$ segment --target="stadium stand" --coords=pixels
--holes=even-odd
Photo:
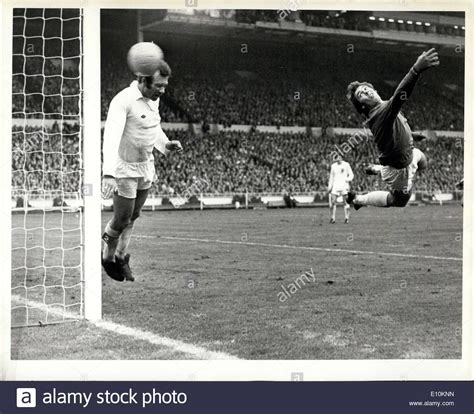
[[[362,123],[345,97],[345,87],[352,80],[368,80],[374,84],[383,97],[388,97],[413,61],[413,54],[402,50],[395,55],[386,51],[357,49],[355,54],[337,45],[294,44],[291,48],[281,43],[250,43],[246,52],[242,51],[242,39],[187,36],[183,34],[178,40],[175,35],[155,40],[163,47],[174,74],[160,108],[163,122],[199,123],[205,127],[203,136],[194,136],[191,132],[167,131],[168,137],[182,140],[185,150],[183,157],[157,158],[158,179],[154,187],[154,193],[180,193],[192,184],[194,177],[205,177],[210,184],[204,191],[210,193],[242,192],[294,192],[325,191],[332,148],[348,139],[347,135],[335,135],[325,132],[330,127],[361,127]],[[64,124],[67,129],[62,135],[62,148],[57,148],[57,126],[40,129],[36,127],[13,128],[13,186],[34,190],[62,189],[76,192],[80,184],[79,170],[75,156],[79,150],[78,127]],[[442,67],[425,75],[403,111],[414,130],[462,131],[464,122],[464,69],[460,58],[446,56],[442,58]],[[31,118],[35,111],[54,117],[55,106],[63,104],[66,113],[77,114],[77,70],[66,68],[62,78],[53,76],[57,67],[48,62],[48,79],[46,83],[32,76],[13,76],[13,116],[21,118],[24,102],[15,102],[26,94]],[[420,143],[430,161],[428,174],[420,175],[416,188],[428,192],[452,191],[463,175],[463,147],[461,139],[445,138],[438,132],[438,139]],[[112,97],[134,79],[125,65],[126,50],[136,41],[131,35],[127,42],[103,43],[102,76],[102,120],[106,117],[107,109]],[[359,145],[347,154],[346,160],[351,163],[355,172],[354,189],[359,190],[374,186],[374,178],[363,175],[363,166],[378,159],[371,143]],[[367,16],[359,13],[351,17],[322,18],[321,12],[303,12],[300,16],[308,25],[334,25],[352,30],[369,30]],[[305,133],[277,133],[257,132],[254,127],[260,125],[322,127],[322,137],[315,137]],[[261,11],[250,12],[238,11],[235,19],[250,22],[256,19],[270,19],[274,14]],[[252,133],[230,130],[231,125],[252,125]],[[206,132],[211,124],[221,124],[225,131]],[[25,149],[25,145],[43,147],[43,152]],[[41,85],[41,93],[33,94]]]
[[[236,14],[236,20],[242,23],[271,22],[276,23],[282,20],[283,15],[287,21],[303,22],[307,26],[369,32],[376,30],[391,30],[451,36],[465,37],[465,30],[462,25],[454,25],[441,22],[431,23],[432,18],[430,14],[426,14],[416,13],[422,17],[419,22],[408,20],[388,18],[375,18],[370,11],[353,11],[329,10],[310,10],[292,11],[290,7],[289,13],[280,13],[276,10],[271,11],[267,10],[239,10]]]
[[[350,135],[339,135],[333,138],[327,135],[317,138],[301,134],[296,134],[228,131],[196,139],[188,133],[172,131],[167,134],[174,139],[181,139],[187,149],[181,157],[158,157],[157,167],[158,179],[155,184],[156,192],[182,193],[185,189],[190,187],[196,177],[204,177],[209,184],[205,192],[211,193],[250,192],[269,192],[278,193],[286,191],[299,192],[324,191],[327,186],[328,176],[333,152],[349,139]],[[453,191],[456,180],[461,180],[463,173],[463,149],[459,140],[440,137],[436,140],[431,140],[420,143],[419,147],[425,152],[429,160],[429,172],[420,175],[416,184],[416,190],[431,193],[438,191]],[[352,165],[355,175],[353,186],[357,192],[373,187],[377,180],[373,177],[365,175],[363,166],[377,161],[377,155],[372,142],[362,142],[347,152],[344,158]]]
[[[296,134],[231,131],[223,131],[218,134],[207,134],[198,139],[191,132],[167,131],[169,139],[180,139],[187,149],[181,157],[157,157],[158,178],[154,186],[154,193],[178,194],[191,186],[196,178],[204,178],[209,184],[205,189],[205,193],[256,192],[267,192],[280,193],[285,191],[298,192],[324,191],[327,185],[328,174],[332,153],[349,139],[350,135],[324,136],[317,138],[303,134]],[[37,191],[61,189],[65,192],[77,192],[80,185],[79,167],[77,163],[78,149],[77,126],[65,127],[61,141],[56,126],[44,132],[39,128],[28,128],[26,135],[20,130],[13,130],[13,187]],[[457,139],[437,137],[439,139],[422,142],[419,147],[426,153],[429,160],[429,173],[420,175],[416,185],[417,190],[430,193],[438,191],[452,191],[456,182],[463,177],[463,144]],[[355,173],[354,189],[359,190],[375,185],[377,180],[363,173],[364,165],[377,161],[374,146],[369,142],[361,142],[345,155],[345,159],[352,165]],[[34,151],[35,147],[43,147],[45,151]],[[25,152],[24,145],[29,146]]]
[[[60,134],[58,123],[54,123],[51,127],[44,129],[40,127],[27,126],[26,128],[14,126],[12,133],[12,190],[24,190],[38,193],[56,190],[66,193],[80,191],[81,169],[79,162],[80,145],[79,128],[77,124],[64,123]]]
[[[395,59],[392,54],[362,50],[352,53],[338,47],[316,48],[298,45],[283,58],[283,47],[265,45],[265,53],[259,54],[260,45],[251,45],[248,55],[241,53],[240,43],[207,39],[205,43],[191,38],[176,44],[164,45],[168,60],[174,72],[167,91],[168,105],[163,101],[160,109],[164,122],[203,122],[230,125],[242,124],[257,125],[280,125],[358,127],[360,122],[345,97],[345,87],[353,80],[367,80],[374,84],[383,96],[388,97],[412,63],[413,56],[401,53]],[[443,61],[443,70],[435,71],[424,76],[414,94],[403,110],[414,129],[463,130],[463,68],[457,63],[461,60],[447,57]],[[102,117],[105,118],[109,102],[116,93],[128,85],[132,78],[122,60],[126,51],[114,50],[111,46],[108,58],[104,59],[102,72],[103,80]],[[306,56],[302,63],[301,56]],[[393,67],[394,60],[398,66]]]

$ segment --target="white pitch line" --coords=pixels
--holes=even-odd
[[[236,245],[253,246],[299,250],[319,251],[324,252],[347,253],[366,255],[376,255],[394,257],[399,257],[419,259],[444,260],[449,261],[458,261],[462,262],[463,259],[458,257],[449,257],[426,255],[422,255],[398,253],[366,251],[332,248],[328,248],[305,246],[298,246],[283,244],[274,244],[255,242],[249,242],[205,239],[167,236],[151,236],[137,235],[138,238],[151,238],[195,242],[226,244]]]
[[[130,337],[136,340],[140,340],[148,342],[154,345],[162,346],[170,348],[174,351],[189,354],[197,359],[208,360],[235,360],[239,358],[229,354],[222,352],[211,351],[205,348],[152,333],[152,332],[130,327],[110,321],[105,320],[87,321],[100,329],[124,336]],[[46,310],[52,315],[72,319],[77,319],[80,315],[67,311],[56,308],[49,308],[44,304],[36,301],[28,300],[27,303],[29,307]],[[25,305],[24,299],[17,295],[12,295],[12,301]]]

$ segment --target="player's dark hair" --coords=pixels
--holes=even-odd
[[[371,109],[366,105],[362,103],[356,98],[355,93],[359,86],[367,86],[375,89],[371,83],[354,81],[349,84],[347,88],[346,96],[351,102],[355,108],[358,113],[367,117]]]
[[[172,73],[170,66],[168,65],[166,61],[162,60],[160,60],[160,61],[157,68],[155,73],[159,72],[160,76],[165,77],[170,77]],[[145,82],[147,89],[151,87],[153,83],[153,76],[139,76],[139,83]]]

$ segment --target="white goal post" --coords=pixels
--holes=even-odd
[[[102,291],[100,255],[101,247],[101,199],[100,176],[101,154],[100,121],[100,9],[89,6],[83,9],[35,8],[13,8],[10,40],[13,44],[11,67],[12,120],[9,134],[11,138],[11,189],[12,207],[11,214],[11,327],[33,326],[62,323],[82,319],[96,320],[102,317]]]
[[[90,5],[84,9],[83,20],[83,38],[84,56],[83,60],[84,92],[84,106],[83,110],[84,122],[84,182],[85,186],[83,190],[85,211],[84,218],[85,233],[84,242],[84,293],[85,315],[86,319],[93,320],[101,319],[102,313],[102,284],[100,254],[101,248],[101,111],[100,64],[101,60],[100,47],[100,8]]]

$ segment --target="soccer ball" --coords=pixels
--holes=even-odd
[[[160,47],[151,42],[141,42],[132,46],[128,52],[127,61],[129,68],[136,76],[152,76],[157,70],[159,62],[164,59],[164,54]]]

